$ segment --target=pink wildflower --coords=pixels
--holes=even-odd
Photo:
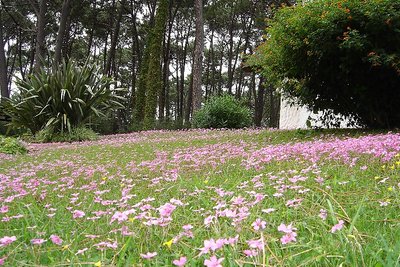
[[[291,242],[295,242],[296,240],[297,233],[295,232],[291,232],[286,234],[280,239],[282,244],[286,244]]]
[[[188,225],[184,225],[182,228],[186,231],[188,231],[194,228],[193,227],[193,226],[189,224]]]
[[[391,202],[383,201],[377,201],[379,202],[381,207],[384,207],[389,205],[390,203]]]
[[[294,227],[293,228],[292,224],[286,225],[282,223],[281,224],[278,228],[278,231],[285,233],[285,235],[280,239],[282,244],[285,244],[296,241],[296,238],[297,234],[295,231],[298,229]]]
[[[73,213],[73,217],[74,219],[79,218],[81,218],[85,216],[85,213],[82,211],[78,210],[74,210]]]
[[[204,265],[208,267],[222,267],[222,265],[221,264],[224,259],[225,258],[220,258],[219,260],[216,256],[212,256],[209,260],[207,258],[204,262]]]
[[[323,209],[320,209],[320,214],[318,215],[322,220],[326,220],[327,216],[327,211]]]
[[[236,237],[229,237],[231,238],[224,239],[225,244],[228,245],[235,245],[235,242],[236,244],[239,238],[239,235],[234,236]]]
[[[297,230],[297,228],[294,228],[292,225],[292,223],[288,225],[286,225],[282,223],[280,224],[282,225],[278,226],[278,231],[286,233],[292,233],[292,232]]]
[[[266,228],[266,223],[267,225],[266,221],[264,221],[258,218],[258,219],[255,220],[252,224],[254,230],[259,231],[261,228],[261,230]]]
[[[342,229],[344,225],[344,221],[343,220],[339,220],[338,224],[334,225],[331,230],[331,233],[335,233],[335,232],[340,230]]]
[[[10,244],[15,241],[16,241],[17,238],[14,236],[8,237],[10,236],[5,236],[2,238],[0,238],[0,247],[4,247]]]
[[[114,222],[116,220],[120,223],[124,221],[127,221],[128,220],[128,216],[123,212],[121,212],[117,211],[112,217],[110,221],[110,223]]]
[[[204,219],[204,225],[207,227],[211,224],[214,219],[215,221],[216,217],[211,215],[207,217]]]
[[[117,249],[118,245],[118,244],[116,241],[112,243],[110,242],[101,242],[94,245],[95,246],[96,246],[98,250],[104,250],[108,248],[115,249]]]
[[[264,246],[264,245],[261,239],[257,239],[259,240],[248,240],[247,243],[248,244],[250,248],[254,248],[262,250]]]
[[[9,211],[9,207],[5,205],[6,206],[2,206],[0,209],[0,213],[7,213]]]
[[[214,239],[209,239],[211,240],[204,240],[204,244],[203,248],[199,249],[201,250],[200,255],[206,254],[209,253],[210,250],[215,251],[218,249],[219,249],[224,245],[224,241],[222,239],[218,239],[216,242]]]
[[[79,255],[84,253],[84,252],[88,250],[88,248],[84,248],[79,250],[75,253],[75,255]]]
[[[275,211],[277,209],[271,208],[267,208],[269,209],[263,209],[262,212],[267,213],[267,214]]]
[[[130,232],[128,227],[126,226],[122,226],[121,231],[122,235],[125,236],[129,236],[134,235],[134,232]]]
[[[2,257],[4,258],[0,258],[0,266],[3,265],[4,265],[5,261],[7,258],[8,257]]]
[[[255,250],[244,250],[243,252],[246,256],[247,257],[253,257],[258,255],[258,252]]]
[[[55,235],[51,235],[50,238],[52,242],[53,243],[57,245],[61,245],[63,241],[59,236]]]
[[[156,256],[157,254],[157,252],[148,252],[145,254],[140,254],[141,257],[145,259],[150,259]]]
[[[172,213],[176,208],[176,206],[170,203],[167,203],[165,204],[158,209],[159,212],[162,217],[170,217]]]
[[[180,259],[178,260],[174,260],[173,263],[175,266],[181,267],[185,265],[187,261],[187,258],[185,257],[180,257]]]
[[[48,240],[42,239],[32,239],[31,242],[31,244],[36,245],[40,245],[46,242]]]

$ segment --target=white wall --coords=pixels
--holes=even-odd
[[[290,129],[307,128],[306,122],[308,118],[311,114],[312,113],[305,108],[306,107],[296,106],[290,106],[288,102],[282,96],[281,99],[281,104],[280,115],[279,128],[282,129]]]
[[[313,127],[319,127],[326,128],[320,122],[319,118],[322,116],[322,112],[315,114],[307,109],[307,108],[296,105],[290,106],[288,101],[281,97],[281,105],[280,114],[279,129],[304,129],[308,128],[307,125],[307,121],[310,116],[312,118],[311,125]],[[349,120],[348,118],[341,116],[337,116],[340,121],[340,128],[348,128],[347,124],[348,124]],[[350,128],[360,128],[356,125]]]

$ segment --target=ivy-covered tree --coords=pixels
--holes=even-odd
[[[157,9],[157,13],[155,19],[155,24],[150,34],[149,41],[149,60],[147,73],[146,80],[146,94],[144,120],[144,129],[153,129],[155,125],[155,118],[157,106],[157,99],[162,87],[162,80],[160,64],[161,60],[162,52],[162,42],[165,30],[165,27],[168,16],[168,0],[161,0]]]

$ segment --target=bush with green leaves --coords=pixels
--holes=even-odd
[[[11,125],[16,128],[20,127],[29,129],[34,134],[43,129],[50,128],[55,133],[71,132],[75,128],[86,124],[92,116],[103,116],[108,110],[123,107],[122,102],[124,99],[120,96],[123,89],[117,88],[115,83],[108,77],[102,75],[98,67],[87,63],[83,66],[79,66],[70,60],[67,64],[66,62],[55,68],[42,69],[40,73],[34,74],[25,80],[17,79],[17,85],[19,92],[10,99],[6,101],[4,105],[6,113],[12,117]]]
[[[196,128],[241,128],[250,126],[252,122],[250,110],[239,102],[239,101],[230,95],[225,95],[221,96],[216,96],[209,99],[201,109],[194,114],[192,126]]]
[[[368,1],[350,0],[313,0],[291,7],[281,8],[270,22],[270,26],[267,30],[266,41],[258,48],[257,53],[248,60],[248,64],[261,68],[263,74],[271,81],[275,82],[289,97],[293,97],[303,104],[315,111],[331,110],[336,114],[355,117],[360,124],[373,128],[389,128],[400,127],[400,113],[398,109],[400,102],[400,2],[389,0],[372,0]]]
[[[98,139],[98,135],[92,130],[88,128],[80,126],[82,127],[75,127],[70,130],[72,131],[58,132],[53,132],[50,128],[46,128],[41,130],[36,133],[34,137],[33,142],[45,143],[50,142],[66,142],[89,141],[93,141]]]
[[[25,146],[18,140],[14,138],[10,137],[5,137],[0,135],[0,153],[11,154],[23,154],[27,153],[27,150]]]

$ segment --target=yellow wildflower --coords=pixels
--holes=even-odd
[[[101,261],[97,261],[99,262],[94,263],[94,266],[99,267],[101,267],[102,266]]]
[[[163,245],[167,246],[170,250],[173,242],[173,239],[172,239],[168,241],[163,243]]]

